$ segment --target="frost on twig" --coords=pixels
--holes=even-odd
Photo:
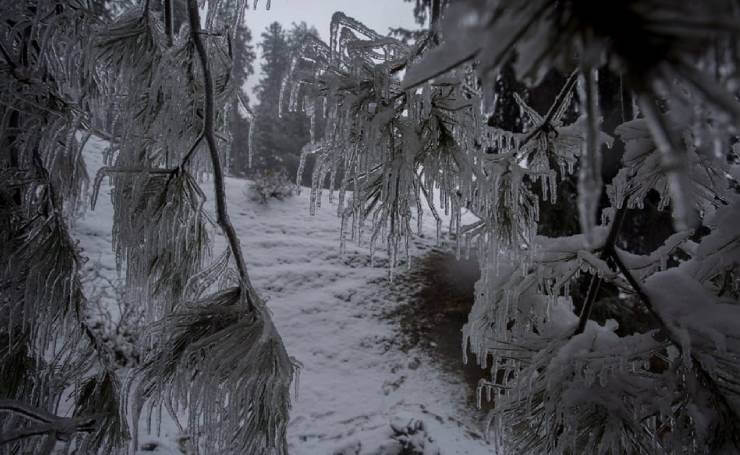
[[[257,454],[287,453],[286,431],[290,399],[290,386],[296,373],[294,362],[289,357],[266,308],[250,281],[240,243],[229,217],[225,195],[224,178],[214,133],[214,86],[205,46],[199,34],[200,24],[197,0],[189,0],[188,9],[193,41],[202,72],[204,91],[204,111],[203,134],[212,164],[217,223],[226,236],[239,276],[239,285],[179,307],[161,321],[161,346],[138,372],[133,394],[136,423],[147,399],[152,406],[165,402],[175,415],[180,407],[188,411],[188,429],[196,441],[202,434],[202,441],[207,450]]]

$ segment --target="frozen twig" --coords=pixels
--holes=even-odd
[[[235,230],[230,220],[226,202],[224,176],[219,157],[214,130],[214,103],[213,82],[205,47],[200,35],[200,18],[197,0],[189,0],[188,4],[190,25],[192,33],[191,38],[194,44],[203,72],[205,98],[203,136],[209,150],[213,170],[214,188],[217,218],[217,222],[226,236],[237,267],[242,285],[247,293],[247,300],[250,306],[254,308],[259,302],[257,294],[252,285],[248,275],[243,253]]]
[[[95,419],[99,416],[69,417],[62,417],[54,415],[45,410],[32,407],[20,401],[3,398],[0,402],[0,412],[11,413],[34,422],[34,424],[20,428],[13,429],[5,433],[0,433],[0,445],[10,443],[22,439],[34,436],[47,435],[55,440],[67,440],[79,432],[91,432],[96,428]]]

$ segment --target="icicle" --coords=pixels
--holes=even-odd
[[[301,187],[304,175],[305,164],[307,159],[308,154],[310,154],[310,150],[304,149],[300,156],[299,163],[296,176],[296,184],[299,188]]]
[[[606,387],[608,383],[608,376],[605,368],[603,366],[601,370],[599,373],[599,384],[602,388],[606,388]]]
[[[347,220],[352,213],[348,211],[343,213],[341,217],[340,228],[340,255],[344,254],[346,250],[346,230]]]
[[[547,200],[548,198],[548,193],[549,185],[547,181],[547,175],[545,174],[541,174],[540,177],[542,196],[543,200]]]
[[[310,105],[310,110],[309,115],[310,123],[309,127],[310,135],[310,143],[313,144],[316,142],[317,124],[316,117],[318,109],[317,102],[315,98]]]
[[[554,205],[555,204],[557,203],[557,177],[553,170],[550,174],[549,176],[550,192],[550,203]]]
[[[250,168],[252,167],[254,152],[255,143],[254,139],[255,135],[254,131],[255,129],[255,120],[253,116],[249,124],[248,141],[248,167]]]
[[[589,68],[582,73],[587,117],[587,139],[584,145],[579,175],[578,204],[581,229],[585,236],[587,247],[592,246],[594,241],[593,230],[602,189],[602,180],[601,176],[602,168],[601,145],[599,134],[599,114],[596,70]]]
[[[288,102],[288,109],[290,112],[294,112],[298,110],[298,98],[300,87],[300,83],[295,83],[291,85],[290,95]]]

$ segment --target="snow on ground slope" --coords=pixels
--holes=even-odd
[[[442,454],[490,454],[492,449],[480,439],[480,433],[465,407],[465,390],[445,376],[423,352],[402,352],[398,347],[399,325],[380,316],[391,306],[403,304],[406,297],[402,291],[414,285],[398,286],[404,277],[400,269],[392,285],[382,261],[371,267],[369,249],[348,243],[344,254],[340,256],[338,243],[339,227],[335,206],[325,201],[314,217],[308,214],[308,191],[284,201],[272,201],[265,206],[250,201],[244,193],[246,180],[228,178],[227,197],[231,218],[242,242],[250,275],[257,289],[266,300],[289,353],[303,364],[298,398],[294,401],[288,432],[291,455],[383,453],[381,448],[391,443],[391,420],[404,423],[413,418],[421,419],[433,443],[426,441],[427,447],[437,446]],[[97,271],[86,284],[88,290],[108,286],[100,277],[117,278],[110,244],[112,211],[108,183],[105,178],[95,212],[89,212],[75,223],[74,232],[90,261],[88,267]],[[176,453],[176,433],[171,425],[164,424],[161,437],[149,436],[141,439],[159,444],[159,453]],[[85,157],[92,176],[102,164],[103,141],[91,140]],[[430,240],[414,242],[411,254],[420,255],[429,247]],[[218,235],[214,247],[214,256],[225,249],[224,238]],[[204,182],[202,186],[212,203],[212,182]],[[433,223],[429,220],[428,233],[434,233]]]

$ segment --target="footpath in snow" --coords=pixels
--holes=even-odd
[[[368,249],[348,242],[344,255],[339,253],[339,224],[335,206],[325,199],[314,217],[309,214],[308,189],[296,197],[262,206],[245,196],[246,180],[228,178],[226,184],[230,214],[244,248],[249,272],[257,289],[266,300],[289,353],[303,365],[300,375],[299,394],[295,400],[288,429],[290,453],[295,455],[348,454],[395,454],[400,445],[390,437],[394,434],[391,423],[397,428],[414,419],[423,421],[425,430],[408,439],[423,438],[429,454],[491,454],[491,447],[481,440],[480,422],[466,400],[467,391],[459,380],[442,371],[427,351],[401,349],[399,322],[382,316],[402,305],[409,305],[415,284],[404,280],[405,267],[399,268],[392,284],[381,256],[372,267]],[[112,210],[109,194],[108,179],[104,179],[96,209],[75,222],[74,233],[89,260],[87,265],[94,278],[86,280],[86,287],[98,293],[117,278],[111,246]],[[160,435],[147,435],[142,424],[142,443],[149,443],[150,451],[140,453],[178,453],[174,426],[165,422]],[[86,154],[89,171],[92,176],[102,164],[103,141],[91,139]],[[431,248],[434,229],[429,219],[427,240],[414,241],[412,255],[419,257]],[[225,249],[224,237],[215,235],[214,256]],[[206,181],[202,186],[212,205],[212,183]]]

